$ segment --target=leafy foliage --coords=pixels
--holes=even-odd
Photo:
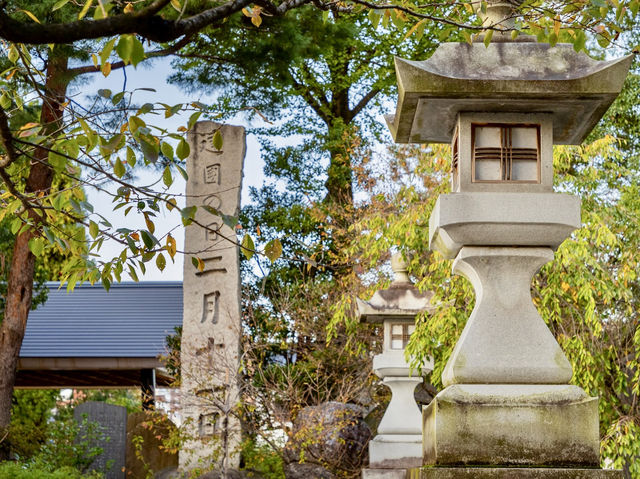
[[[12,421],[7,440],[13,455],[22,459],[28,459],[35,455],[40,448],[49,438],[49,424],[52,419],[52,410],[55,406],[59,395],[57,390],[17,390],[14,394],[12,410]]]
[[[25,466],[19,463],[8,462],[4,462],[0,464],[0,479],[100,479],[104,476],[96,472],[84,474],[73,468],[67,466],[53,470],[41,464]]]

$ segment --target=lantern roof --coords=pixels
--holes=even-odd
[[[552,48],[549,44],[522,41],[518,42],[494,42],[487,47],[482,43],[445,43],[440,45],[429,59],[422,61],[412,61],[396,57],[395,62],[398,85],[398,101],[395,115],[388,115],[386,119],[395,141],[399,143],[449,143],[452,138],[458,112],[510,112],[551,113],[553,117],[553,137],[556,144],[580,144],[604,114],[621,90],[632,60],[632,55],[609,61],[596,61],[582,52],[575,52],[571,44],[558,44]]]
[[[414,319],[417,314],[424,311],[433,311],[430,301],[433,296],[433,292],[420,292],[411,281],[407,274],[407,266],[400,254],[393,254],[391,264],[395,277],[389,288],[376,291],[370,300],[366,301],[356,298],[357,307],[361,322],[380,323],[387,319],[404,320]]]

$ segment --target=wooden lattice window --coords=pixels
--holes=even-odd
[[[456,131],[452,145],[452,187],[453,191],[457,191],[459,183],[459,146],[458,131]]]
[[[540,183],[540,125],[512,124],[472,124],[472,146],[473,150],[472,165],[472,176],[473,182],[505,182]]]
[[[396,323],[391,325],[391,349],[405,349],[411,335],[415,329],[415,325],[408,323]]]

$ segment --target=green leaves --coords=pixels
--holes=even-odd
[[[120,158],[117,158],[114,164],[114,170],[113,168],[114,173],[118,178],[122,178],[126,172],[126,170]]]
[[[213,141],[212,139],[213,147],[217,150],[221,150],[223,146],[223,138],[221,133],[220,130],[216,130],[213,136]]]
[[[2,95],[0,97],[0,107],[1,107],[6,110],[7,109],[11,107],[12,103],[11,98],[7,92],[8,91],[3,91]]]
[[[181,213],[182,221],[183,225],[186,226],[190,225],[195,217],[196,212],[198,207],[194,206],[190,206],[181,209]]]
[[[169,165],[164,169],[163,174],[163,181],[166,187],[170,187],[173,183],[173,179]]]
[[[143,242],[145,246],[148,250],[151,250],[158,245],[159,245],[158,241],[152,233],[148,231],[144,230],[140,230],[140,234],[142,238]]]
[[[145,57],[144,47],[141,42],[132,34],[127,34],[121,36],[116,47],[116,51],[119,57],[127,64],[131,63],[135,68]]]
[[[488,47],[490,45],[491,41],[494,31],[493,30],[489,30],[484,33],[484,37],[483,42],[485,46],[486,47]]]
[[[61,8],[69,2],[71,0],[58,0],[60,1],[56,2],[52,8],[52,11],[55,11]]]
[[[188,143],[188,142],[183,139],[181,139],[176,149],[176,153],[177,157],[181,160],[184,160],[189,156],[190,152],[190,147]]]
[[[83,19],[88,12],[91,7],[93,3],[93,0],[86,0],[85,3],[82,8],[78,15],[78,20],[79,20]]]
[[[165,269],[166,264],[166,260],[163,254],[159,252],[156,256],[156,265],[159,270],[162,271]]]
[[[144,136],[140,136],[138,139],[138,143],[143,153],[146,162],[154,164],[156,163],[159,155],[159,147],[157,139]]]
[[[98,226],[95,222],[91,220],[90,222],[89,231],[90,234],[93,239],[96,239],[100,231]]]
[[[255,246],[253,240],[249,234],[245,234],[242,241],[241,246],[241,251],[248,261],[254,256]]]
[[[17,48],[15,44],[11,43],[9,49],[8,58],[12,63],[16,63],[19,58],[19,53]]]
[[[265,247],[264,252],[268,259],[273,263],[282,255],[282,245],[279,239],[270,240]]]
[[[587,37],[584,31],[578,29],[575,33],[575,38],[573,43],[573,47],[576,52],[578,52],[582,50],[586,50],[586,45]]]
[[[160,149],[161,153],[169,160],[173,160],[174,154],[173,147],[168,143],[163,141],[161,144]]]
[[[136,116],[130,116],[128,120],[129,130],[130,130],[132,134],[134,134],[141,128],[142,128],[146,127],[146,123],[140,117]]]
[[[100,56],[101,64],[103,64],[107,62],[113,50],[116,40],[115,38],[106,43],[101,52],[100,51]]]
[[[34,255],[34,256],[38,257],[43,253],[45,244],[44,239],[40,237],[36,237],[29,240],[28,245],[30,250]]]

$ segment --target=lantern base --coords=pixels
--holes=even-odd
[[[444,389],[423,411],[423,439],[424,465],[448,466],[549,467],[599,467],[598,398],[589,397],[580,387],[569,385],[503,385],[457,384]],[[538,477],[534,476],[514,476],[489,475],[485,477]],[[441,477],[426,475],[424,477]]]
[[[447,468],[433,467],[425,467],[410,470],[406,476],[389,476],[390,479],[400,478],[415,479],[623,479],[623,471],[615,470],[589,469],[555,468],[514,468],[454,467]]]
[[[368,468],[362,470],[362,479],[407,479],[408,469],[382,469]]]
[[[384,435],[379,435],[369,442],[369,449],[370,467],[374,469],[387,469],[400,468],[405,469],[422,466],[422,437],[420,434],[406,435],[398,435],[386,434]]]

